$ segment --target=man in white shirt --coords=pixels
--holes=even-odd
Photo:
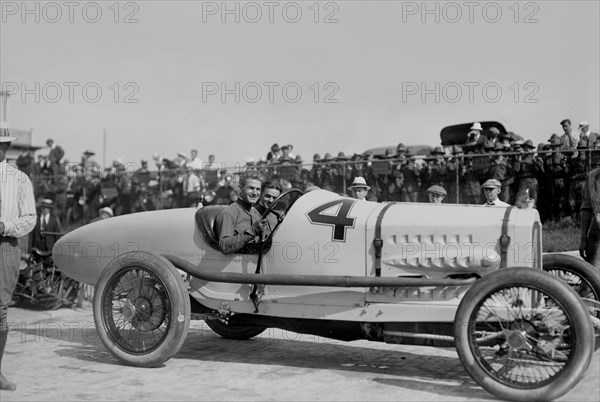
[[[572,129],[571,124],[572,124],[570,119],[565,119],[560,122],[564,133],[560,138],[561,149],[568,150],[573,150],[577,147],[579,140],[576,136],[574,131]]]
[[[0,127],[0,366],[8,335],[8,324],[7,317],[9,304],[12,300],[13,293],[16,286],[19,274],[19,266],[21,253],[18,238],[27,235],[35,227],[37,218],[32,184],[29,178],[14,166],[8,165],[5,159],[7,150],[16,138],[9,136],[8,129],[3,121]],[[0,390],[15,390],[17,386],[8,379],[0,372]]]
[[[187,162],[186,167],[188,167],[194,170],[199,171],[203,169],[205,167],[203,166],[204,162],[198,157],[198,153],[196,149],[192,149],[191,152],[191,159]]]
[[[496,206],[507,207],[511,205],[504,202],[497,198],[501,191],[501,184],[499,180],[495,179],[489,179],[482,185],[484,192],[485,197],[487,202],[483,205],[490,206]]]
[[[202,188],[202,184],[200,178],[195,170],[188,168],[187,171],[187,176],[184,185],[184,195],[188,196],[187,195],[191,193],[199,193]]]

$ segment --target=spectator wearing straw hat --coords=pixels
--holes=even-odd
[[[36,224],[30,237],[30,248],[36,248],[42,251],[52,251],[53,246],[59,238],[59,234],[62,230],[57,218],[54,214],[55,210],[55,205],[53,200],[49,198],[46,198],[41,201],[39,217],[36,222]]]
[[[362,201],[366,200],[368,192],[371,188],[371,187],[367,185],[366,180],[362,177],[359,176],[354,178],[352,185],[347,188],[352,192],[352,197]]]
[[[0,276],[0,367],[8,336],[8,306],[12,299],[19,275],[19,266],[21,253],[18,238],[25,236],[32,231],[36,223],[35,201],[31,181],[23,172],[9,165],[6,161],[6,153],[11,144],[16,138],[11,136],[5,122],[0,122],[0,129]],[[5,370],[0,373],[0,390],[11,391],[16,389],[16,385],[4,376]]]
[[[475,122],[470,128],[470,130],[468,133],[468,141],[467,139],[468,144],[475,146],[477,148],[481,148],[489,139],[484,135],[482,133],[483,130],[481,125],[479,122]]]

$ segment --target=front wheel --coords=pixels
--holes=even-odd
[[[163,257],[146,252],[131,252],[122,255],[112,261],[100,277],[94,297],[93,307],[95,324],[101,341],[116,358],[125,364],[141,367],[155,367],[160,365],[178,352],[186,338],[191,314],[190,303],[186,285],[180,275],[170,262]]]
[[[497,271],[481,279],[466,293],[459,306],[455,320],[455,337],[458,354],[465,368],[479,385],[500,398],[519,401],[551,400],[559,397],[574,387],[584,374],[590,362],[594,349],[593,329],[587,312],[577,294],[562,282],[548,273],[530,268],[512,268]]]

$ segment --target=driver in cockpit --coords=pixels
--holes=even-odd
[[[221,251],[225,254],[240,252],[254,252],[253,248],[267,237],[270,233],[268,220],[260,218],[261,216],[254,206],[260,198],[262,177],[256,172],[248,172],[240,176],[240,191],[238,200],[226,207],[217,217],[215,223],[215,231],[218,238]]]

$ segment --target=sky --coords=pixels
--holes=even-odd
[[[492,119],[536,144],[547,141],[552,133],[561,133],[560,120],[589,121],[593,132],[600,129],[600,1],[413,2],[409,1],[259,1],[253,2],[171,1],[139,1],[53,2],[0,0],[0,78],[2,90],[10,93],[5,117],[10,127],[33,130],[33,144],[42,146],[49,137],[64,148],[68,159],[75,162],[86,148],[96,152],[96,161],[109,164],[117,157],[134,164],[157,153],[168,159],[196,148],[202,160],[214,153],[218,162],[229,166],[265,156],[273,143],[294,145],[294,152],[309,162],[315,153],[351,154],[375,147],[417,144],[440,145],[440,130],[448,125]]]

